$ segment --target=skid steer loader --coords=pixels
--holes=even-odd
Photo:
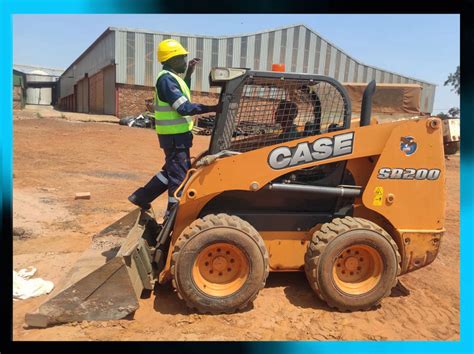
[[[248,306],[264,286],[269,272],[304,271],[313,291],[331,307],[344,311],[371,309],[392,291],[399,276],[430,264],[437,255],[444,229],[445,175],[441,121],[434,117],[378,124],[370,117],[371,98],[375,90],[375,81],[369,83],[365,91],[359,123],[351,123],[351,103],[343,86],[335,80],[324,76],[278,72],[262,72],[236,68],[212,68],[210,75],[210,84],[221,88],[220,98],[223,108],[216,118],[208,150],[194,160],[185,180],[176,193],[179,203],[159,225],[151,210],[135,210],[93,237],[92,244],[69,273],[62,290],[55,293],[36,311],[25,316],[27,325],[40,327],[73,321],[119,319],[131,314],[138,308],[140,295],[144,289],[152,289],[156,283],[171,281],[178,295],[190,307],[205,313],[230,313]]]

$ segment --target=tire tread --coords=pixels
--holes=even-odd
[[[319,298],[327,303],[331,307],[343,312],[354,310],[355,309],[332,303],[330,299],[326,299],[320,290],[318,282],[317,270],[320,260],[320,258],[326,247],[330,242],[340,235],[348,231],[360,229],[367,229],[372,230],[382,235],[391,245],[395,251],[397,262],[397,269],[396,276],[392,285],[380,299],[379,301],[368,308],[360,308],[357,310],[367,310],[376,306],[382,299],[390,294],[392,288],[396,286],[397,282],[397,278],[401,271],[401,257],[397,245],[391,236],[382,228],[378,225],[368,220],[361,218],[347,216],[343,218],[334,218],[331,222],[323,224],[320,229],[315,232],[312,237],[308,246],[305,256],[305,272],[310,285]]]
[[[257,296],[260,290],[265,286],[266,280],[269,274],[269,254],[262,238],[252,225],[236,216],[230,215],[223,213],[216,214],[209,214],[199,219],[197,219],[186,228],[178,238],[174,246],[171,262],[172,286],[177,293],[179,298],[185,301],[186,305],[197,310],[202,313],[209,313],[213,314],[226,313],[232,313],[247,307]],[[223,227],[237,229],[248,235],[257,245],[264,258],[265,271],[263,280],[258,289],[246,303],[221,311],[209,311],[209,309],[203,307],[198,304],[187,299],[186,295],[180,288],[179,283],[176,279],[177,275],[175,271],[180,252],[188,242],[198,235],[203,231]]]

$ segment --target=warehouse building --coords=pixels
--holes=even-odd
[[[334,45],[304,25],[297,25],[255,33],[236,36],[224,36],[216,37],[157,32],[152,31],[110,27],[80,56],[69,66],[60,78],[60,107],[65,110],[89,113],[112,114],[121,117],[136,114],[145,110],[145,99],[152,98],[155,79],[162,66],[156,61],[156,48],[162,40],[171,38],[179,41],[190,52],[188,59],[198,57],[202,59],[193,76],[191,87],[196,101],[207,95],[215,95],[218,89],[209,87],[208,76],[211,68],[217,66],[250,68],[254,70],[270,70],[273,63],[285,63],[286,71],[327,75],[343,82],[366,83],[374,79],[379,83],[416,84],[421,86],[420,111],[426,113],[432,113],[435,91],[435,85],[431,83],[362,63]]]
[[[25,104],[34,105],[56,105],[59,100],[59,89],[58,85],[60,76],[63,74],[64,70],[61,69],[49,68],[27,65],[16,64],[13,66],[14,80],[14,86],[17,87],[15,96],[15,88],[14,91],[14,101],[19,102],[14,106],[17,108],[22,108]],[[19,93],[21,90],[21,96]]]

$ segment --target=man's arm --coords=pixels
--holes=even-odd
[[[199,58],[193,58],[193,59],[189,61],[184,79],[184,80],[190,89],[191,86],[191,76],[195,70],[195,66],[202,60]]]
[[[157,83],[157,90],[160,100],[166,102],[181,115],[185,116],[189,115],[193,115],[211,112],[216,112],[218,108],[218,105],[212,106],[204,105],[195,103],[191,103],[183,93],[180,88],[178,82],[170,75],[166,74],[161,76]]]

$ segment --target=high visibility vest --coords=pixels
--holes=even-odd
[[[193,126],[193,121],[191,116],[181,116],[176,110],[186,99],[191,101],[191,94],[187,85],[183,79],[177,75],[167,70],[162,70],[157,77],[157,81],[163,74],[168,73],[176,79],[180,86],[183,96],[171,105],[166,102],[160,100],[155,86],[155,129],[158,134],[175,134],[184,133],[192,130]]]

